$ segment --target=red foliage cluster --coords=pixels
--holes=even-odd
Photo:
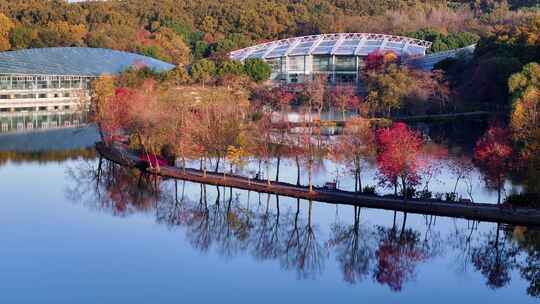
[[[492,126],[487,131],[477,142],[475,148],[474,153],[476,162],[485,173],[486,184],[491,187],[498,189],[499,195],[498,202],[500,202],[500,194],[505,178],[512,166],[512,157],[513,153],[511,133],[508,129],[496,126]]]
[[[356,87],[351,85],[337,85],[330,93],[330,100],[333,106],[337,107],[338,109],[344,113],[347,110],[351,111],[355,110],[359,110],[362,103],[362,99],[358,96],[356,91]],[[345,119],[345,117],[342,118]]]
[[[150,167],[156,167],[167,166],[168,164],[167,160],[157,155],[149,153],[144,153],[144,152],[139,154],[139,158],[140,160],[148,163]]]
[[[367,54],[369,55],[366,57],[365,64],[367,69],[376,69],[380,67],[399,60],[399,56],[396,52],[388,50],[383,51],[379,50]]]
[[[384,128],[378,131],[377,136],[380,151],[377,160],[379,171],[381,184],[383,184],[394,187],[397,193],[397,186],[401,184],[402,190],[418,185],[421,181],[418,172],[422,164],[419,160],[423,142],[422,138],[418,133],[413,131],[404,123],[395,123],[389,128]]]

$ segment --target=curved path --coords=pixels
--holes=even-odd
[[[499,205],[470,203],[448,202],[433,200],[406,200],[401,198],[358,194],[353,192],[340,190],[330,190],[316,187],[310,192],[307,187],[278,182],[269,182],[265,180],[254,180],[239,176],[235,176],[212,173],[205,174],[201,171],[192,169],[184,169],[168,166],[162,166],[159,170],[153,169],[141,169],[138,157],[120,148],[113,148],[98,142],[96,146],[98,151],[104,158],[124,166],[136,167],[144,172],[165,177],[201,183],[242,189],[328,203],[349,205],[372,208],[459,218],[464,218],[481,221],[514,224],[540,226],[540,209],[522,208],[504,208]]]

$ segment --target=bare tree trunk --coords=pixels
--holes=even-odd
[[[308,163],[308,178],[309,192],[311,192],[313,191],[312,178],[312,160],[309,160]]]
[[[275,179],[277,183],[279,181],[280,165],[281,157],[279,154],[277,157],[277,163],[276,174],[276,178]]]
[[[358,189],[358,174],[356,170],[355,171],[355,178],[354,176],[355,182],[355,192],[359,192]]]
[[[402,235],[405,229],[407,217],[407,212],[405,212],[404,215],[402,226],[400,235],[401,233]]]
[[[297,168],[297,178],[296,185],[299,186],[300,184],[300,166],[299,157],[297,156],[295,156],[295,160]]]
[[[362,192],[363,186],[362,188],[361,175],[361,165],[359,157],[358,156],[356,157],[355,166],[356,166],[355,171],[356,171],[355,173],[357,180],[358,185],[359,187],[359,191]]]
[[[504,182],[499,175],[498,180],[498,193],[497,204],[500,204],[501,202],[501,193],[503,186],[503,182]]]

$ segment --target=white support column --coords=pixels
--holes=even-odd
[[[289,70],[289,63],[288,56],[286,55],[283,57],[282,57],[285,62],[285,75],[286,83],[290,83]]]
[[[384,48],[386,45],[388,41],[387,38],[384,38],[384,39],[379,47],[379,50],[385,49]]]
[[[319,45],[324,39],[325,36],[324,35],[320,35],[313,43],[307,53],[310,57],[310,65],[311,63],[310,72],[312,74],[314,74],[313,61],[313,55],[312,53]]]
[[[291,42],[290,43],[287,49],[284,54],[284,55],[286,62],[286,71],[287,83],[290,83],[290,79],[289,62],[289,55],[292,50],[301,43],[301,39],[300,38],[296,38]]]
[[[332,60],[331,80],[332,84],[335,84],[336,82],[336,57],[337,56],[333,55],[331,56]]]
[[[359,82],[359,60],[360,60],[359,56],[355,56],[355,81],[357,85]]]

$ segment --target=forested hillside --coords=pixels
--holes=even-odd
[[[58,0],[5,0],[0,2],[0,51],[33,47],[64,46],[80,46],[101,47],[132,51],[180,64],[188,64],[194,60],[225,52],[257,42],[293,36],[331,32],[378,32],[396,34],[406,34],[435,41],[434,50],[443,50],[457,45],[455,37],[447,37],[448,33],[467,32],[466,41],[488,34],[495,27],[516,21],[532,13],[530,8],[538,1],[528,0],[506,2],[495,0],[448,2],[443,0],[387,0],[381,1],[359,0],[312,0],[304,1],[282,0],[218,0],[196,1],[161,0],[93,1],[74,3]],[[424,34],[429,28],[429,35]]]

